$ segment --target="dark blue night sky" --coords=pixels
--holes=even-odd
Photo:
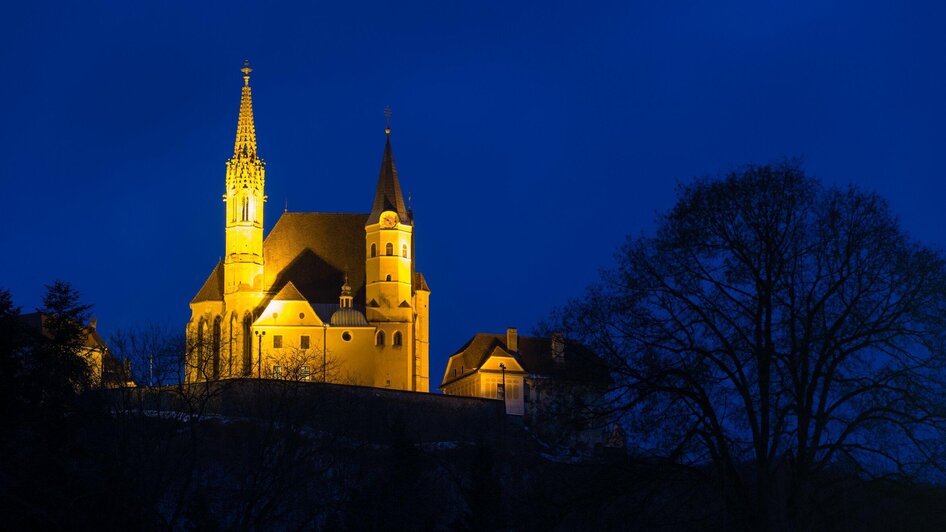
[[[809,172],[829,183],[853,183],[886,196],[910,233],[941,250],[946,244],[944,152],[946,112],[946,4],[939,2],[754,1],[739,2],[542,2],[316,3],[171,2],[143,9],[140,2],[84,2],[6,6],[0,24],[3,116],[0,122],[0,173],[5,198],[0,232],[0,282],[27,311],[38,305],[46,284],[57,278],[71,281],[94,306],[104,333],[149,321],[184,329],[190,300],[223,252],[223,191],[226,159],[232,154],[244,57],[250,60],[260,155],[267,161],[267,232],[288,202],[291,211],[366,212],[370,209],[384,142],[384,106],[394,108],[392,141],[403,189],[413,195],[418,265],[431,286],[431,383],[438,384],[447,357],[475,332],[500,332],[510,325],[528,331],[555,306],[581,293],[627,235],[651,231],[655,214],[672,206],[675,183],[751,163],[799,156]]]

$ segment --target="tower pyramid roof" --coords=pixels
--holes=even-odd
[[[383,211],[392,211],[398,214],[400,223],[407,224],[412,223],[404,203],[390,141],[390,126],[385,129],[386,142],[374,200],[372,210],[365,225],[377,223]]]

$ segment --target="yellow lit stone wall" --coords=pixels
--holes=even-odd
[[[410,306],[413,302],[412,291],[412,226],[398,222],[392,227],[386,228],[379,224],[366,225],[366,291],[367,315],[368,321],[397,321],[410,322],[414,316]],[[372,300],[377,303],[377,307],[371,305]],[[395,215],[386,211],[382,216],[386,214]],[[405,301],[408,306],[401,306]]]
[[[414,387],[415,391],[429,392],[429,291],[419,289],[415,292],[414,301],[415,316],[414,325],[414,358],[413,363]]]
[[[333,382],[429,392],[429,290],[414,290],[413,226],[390,211],[383,213],[379,222],[365,227],[365,302],[368,327],[326,327],[306,300],[293,300],[271,292],[282,272],[265,266],[268,259],[290,263],[293,257],[282,257],[279,245],[265,250],[276,258],[264,256],[265,163],[258,157],[249,80],[251,70],[247,64],[242,71],[244,82],[233,157],[227,161],[224,207],[226,244],[223,262],[223,301],[202,300],[191,303],[192,316],[187,325],[187,360],[185,377],[188,382],[221,378],[252,377],[322,380],[324,366],[326,380]],[[384,343],[378,343],[378,332],[384,333]],[[400,345],[394,345],[395,334],[400,335]],[[302,336],[308,336],[308,346],[303,345]]]
[[[515,358],[501,350],[497,350],[499,354],[488,357],[479,368],[462,368],[462,374],[459,367],[453,367],[459,362],[453,359],[448,366],[448,375],[455,375],[459,377],[443,387],[443,392],[448,395],[453,395],[494,399],[503,399],[500,392],[501,384],[505,383],[506,396],[505,401],[507,414],[524,415],[524,379],[526,374]],[[500,366],[502,362],[506,367],[505,373]]]

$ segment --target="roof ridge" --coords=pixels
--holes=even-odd
[[[299,291],[290,279],[273,297],[271,300],[294,301],[308,301]]]

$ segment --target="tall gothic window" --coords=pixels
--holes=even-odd
[[[205,377],[204,368],[206,349],[204,344],[205,342],[205,334],[206,322],[202,317],[198,325],[196,344],[196,370],[198,379]]]
[[[250,316],[248,313],[244,316],[242,329],[243,341],[243,365],[242,372],[244,376],[250,376],[252,373],[252,344],[251,327],[252,321]]]
[[[212,371],[213,379],[220,379],[220,358],[221,336],[221,319],[218,315],[214,321],[213,325],[212,340]]]
[[[235,313],[231,313],[231,317],[229,321],[228,334],[228,367],[227,371],[229,377],[234,375],[233,365],[234,361],[234,342],[235,340],[234,335],[238,325],[238,320]]]
[[[376,346],[383,346],[385,342],[385,336],[383,331],[378,331],[377,335],[376,336]]]
[[[402,335],[400,331],[396,331],[393,336],[392,341],[392,345],[398,347],[402,345]]]

